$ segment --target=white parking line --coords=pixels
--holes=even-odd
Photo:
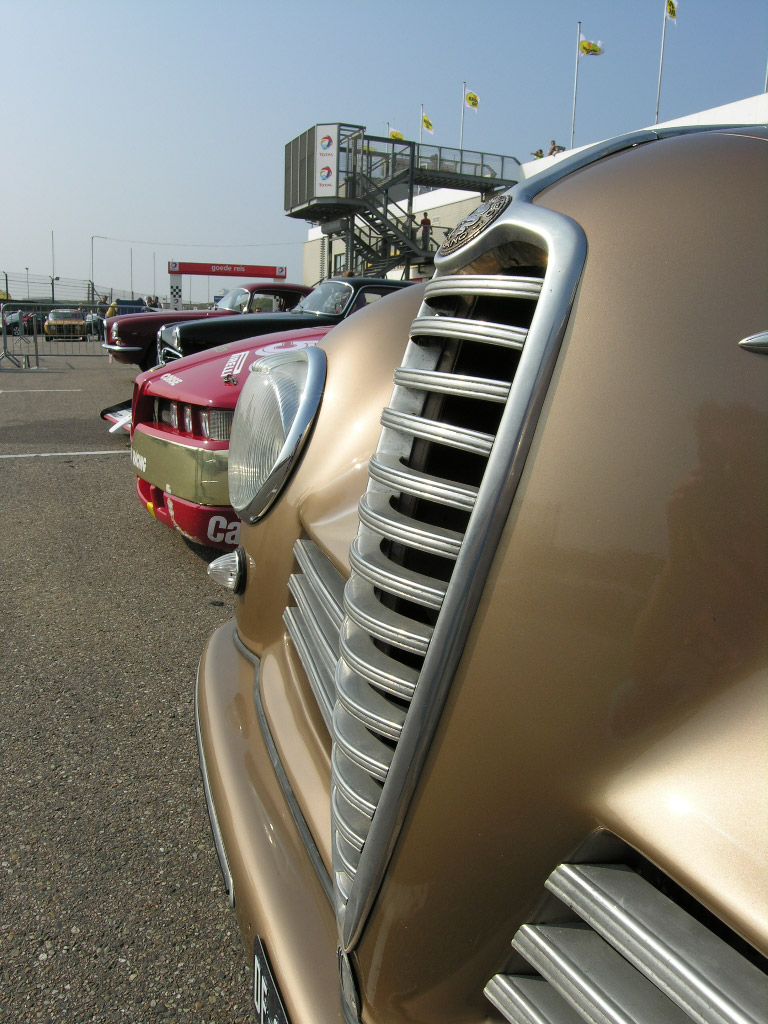
[[[109,450],[91,451],[69,452],[28,453],[5,455],[0,455],[0,459],[14,459],[44,457],[65,457],[120,454],[124,455],[129,453],[128,449],[123,450]]]
[[[83,389],[0,389],[0,394],[27,393],[50,393],[54,392],[61,393],[65,393],[82,392]]]

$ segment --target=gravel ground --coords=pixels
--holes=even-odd
[[[208,823],[198,765],[194,723],[194,676],[205,638],[232,615],[231,598],[207,579],[204,565],[217,553],[193,547],[149,517],[135,497],[127,435],[110,435],[97,411],[129,395],[134,373],[102,356],[54,356],[51,342],[43,350],[40,369],[23,370],[0,361],[0,486],[3,496],[0,578],[3,593],[0,740],[2,819],[0,825],[0,1019],[4,1022],[253,1022],[249,958],[240,943],[235,916],[226,901]]]

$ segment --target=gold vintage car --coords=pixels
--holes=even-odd
[[[85,339],[86,333],[85,315],[81,309],[73,309],[57,308],[50,311],[44,325],[44,332],[47,337],[58,339]]]
[[[443,243],[420,309],[409,289],[333,330],[313,352],[259,362],[238,402],[230,449],[230,497],[244,520],[240,548],[209,568],[237,593],[236,618],[209,639],[198,671],[197,718],[205,788],[219,858],[245,943],[254,956],[255,999],[260,1021],[467,1024],[765,1022],[767,1018],[768,889],[766,882],[768,591],[768,127],[639,132],[580,154],[486,202]]]

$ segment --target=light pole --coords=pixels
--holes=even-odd
[[[91,256],[91,261],[90,265],[91,269],[90,274],[90,278],[93,291],[93,297],[95,302],[95,283],[94,260],[94,239],[109,240],[107,236],[93,235],[90,236]]]
[[[50,276],[51,284],[51,300],[53,304],[55,301],[55,287],[54,282],[60,280],[59,276]]]
[[[26,272],[26,279],[27,295],[28,301],[30,297],[29,288],[29,268],[27,267],[25,268]]]

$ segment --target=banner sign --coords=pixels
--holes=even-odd
[[[247,265],[236,263],[216,263],[210,264],[168,261],[168,273],[172,275],[213,276],[286,279],[286,268],[275,266]]]
[[[315,125],[316,148],[315,153],[315,197],[338,195],[338,124]]]

